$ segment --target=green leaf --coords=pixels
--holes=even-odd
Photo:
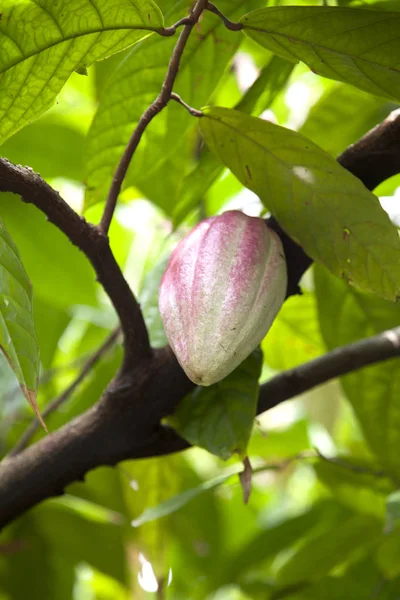
[[[400,475],[400,459],[398,450],[400,442],[400,373],[397,359],[392,359],[361,369],[341,378],[341,383],[361,425],[365,438],[386,469],[393,474]],[[321,331],[328,348],[333,349],[397,326],[400,321],[400,305],[387,302],[376,297],[358,292],[339,279],[332,276],[320,266],[316,266],[314,272]]]
[[[89,0],[69,0],[67,5],[49,0],[43,0],[39,3],[32,0],[3,0],[1,8],[0,38],[0,143],[49,108],[55,100],[57,95],[73,71],[87,66],[133,44],[152,31],[163,27],[163,18],[157,6],[150,0],[98,0],[95,5]]]
[[[319,328],[315,294],[306,291],[304,294],[290,297],[285,302],[267,335],[264,339],[261,346],[264,354],[264,362],[274,369],[281,370],[293,368],[304,362],[311,360],[324,353],[325,349]]]
[[[0,563],[0,591],[2,600],[22,600],[26,598],[33,600],[53,599],[62,600],[69,600],[73,599],[74,589],[76,559],[63,553],[63,543],[60,538],[56,547],[54,543],[54,535],[51,542],[43,531],[39,520],[30,512],[6,528],[1,538],[1,542],[3,550]],[[70,530],[71,537],[74,532]]]
[[[198,206],[206,193],[212,185],[222,173],[225,168],[216,155],[211,152],[207,146],[205,146],[195,167],[181,182],[181,189],[178,202],[174,210],[173,219],[175,225],[179,225],[189,212]],[[254,83],[247,91],[236,106],[237,110],[246,113],[260,114],[269,107],[286,84],[293,69],[293,64],[278,57],[273,57],[263,69]]]
[[[386,508],[386,496],[393,488],[393,484],[377,470],[376,465],[368,464],[360,464],[360,460],[355,461],[352,457],[341,456],[336,464],[322,459],[313,465],[318,477],[322,482],[336,497],[342,503],[355,511],[384,520]]]
[[[49,304],[64,309],[70,309],[72,305],[77,304],[96,305],[96,296],[95,277],[92,269],[84,255],[52,224],[51,225],[35,206],[22,203],[17,196],[6,193],[0,193],[0,213],[19,250],[26,269],[34,285],[35,295]]]
[[[238,452],[241,456],[245,455],[255,415],[259,389],[258,380],[261,369],[261,352],[257,349],[236,369],[229,375],[219,382],[206,388],[198,387],[194,392],[183,399],[174,414],[169,420],[178,433],[193,445],[197,445],[224,459],[229,458],[233,452]]]
[[[204,482],[197,487],[186,490],[181,493],[171,497],[157,505],[147,508],[137,518],[132,521],[133,527],[138,527],[144,524],[161,518],[177,511],[193,499],[203,493],[216,488],[225,482],[241,470],[241,466],[239,466],[233,470],[231,468],[228,473],[225,473],[213,479]]]
[[[376,557],[377,563],[381,571],[386,578],[391,579],[400,576],[400,525],[385,534],[377,550]]]
[[[210,147],[243,184],[257,194],[265,205],[276,217],[287,233],[297,241],[312,258],[323,263],[334,273],[363,289],[371,291],[393,301],[400,295],[400,241],[397,231],[375,197],[368,191],[358,179],[339,165],[335,160],[306,138],[295,132],[233,110],[215,107],[204,108],[204,117],[200,119],[200,126],[206,142]]]
[[[10,365],[14,371],[23,392],[36,414],[41,421],[36,402],[37,384],[39,370],[39,349],[34,325],[32,299],[32,287],[16,246],[1,220],[0,221],[0,346]]]
[[[315,504],[307,511],[294,517],[290,517],[277,524],[270,525],[259,532],[233,554],[227,564],[227,571],[221,576],[224,581],[239,581],[247,571],[255,567],[275,558],[279,553],[288,549],[292,549],[299,540],[306,536],[315,535],[322,529],[329,529],[341,519],[348,516],[348,512],[328,499]]]
[[[267,428],[260,431],[256,428],[253,433],[249,443],[248,450],[249,456],[260,456],[267,460],[271,460],[271,457],[278,458],[287,458],[292,457],[304,450],[311,448],[308,431],[308,425],[306,420],[299,420],[284,429],[270,430]]]
[[[85,151],[86,159],[86,206],[104,200],[105,191],[109,186],[114,172],[124,149],[141,115],[158,94],[166,74],[172,50],[176,42],[176,37],[169,38],[153,36],[135,47],[108,81],[107,88],[102,96],[99,108],[88,134]],[[194,106],[202,106],[209,98],[241,40],[241,36],[226,29],[220,19],[206,11],[201,22],[189,39],[183,56],[174,89],[186,102]],[[177,152],[183,135],[194,123],[194,119],[178,103],[170,102],[168,106],[154,119],[147,129],[133,159],[124,182],[124,187],[134,186],[145,191],[151,186],[153,200],[168,213],[172,213],[175,195],[172,199],[160,184],[159,171],[172,152]],[[243,2],[238,0],[223,0],[218,6],[230,18],[238,18],[243,11]],[[180,153],[180,173],[185,172],[186,165],[192,160],[189,154],[186,163]],[[178,197],[181,182],[175,180],[175,193]],[[260,4],[254,0],[248,0],[246,7]],[[154,178],[155,184],[148,183]],[[182,11],[177,11],[178,18]]]
[[[338,155],[350,145],[354,143],[388,115],[395,105],[345,84],[334,84],[311,109],[305,122],[298,132],[307,137],[334,156]]]
[[[14,135],[3,144],[1,150],[2,156],[6,156],[8,160],[17,164],[28,165],[45,179],[57,177],[63,177],[78,181],[82,179],[83,151],[84,137],[81,131],[69,124],[64,120],[55,115],[47,115],[38,121],[30,124]]]
[[[400,15],[396,12],[383,12],[349,8],[300,6],[284,6],[260,9],[242,17],[243,31],[262,46],[288,60],[305,62],[313,72],[329,78],[351,84],[370,93],[400,100],[400,47],[398,41],[398,31],[400,27]]]
[[[381,534],[383,526],[381,521],[365,515],[356,515],[345,518],[332,529],[324,532],[311,539],[292,555],[279,571],[277,575],[278,582],[282,585],[290,585],[303,582],[316,581],[329,573],[335,567],[344,564],[354,556],[358,556],[361,553],[368,553],[371,547],[375,545]]]

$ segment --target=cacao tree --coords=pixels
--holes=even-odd
[[[400,254],[398,194],[400,183],[400,0],[215,0],[3,0],[0,6],[0,366],[2,386],[0,400],[0,600],[168,598],[202,600],[327,600],[398,599],[400,594],[400,307]]]

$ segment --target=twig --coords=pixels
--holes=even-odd
[[[121,332],[120,327],[117,327],[106,339],[102,345],[93,353],[85,363],[78,375],[70,385],[42,411],[42,416],[46,417],[55,411],[66,402],[75,391],[80,384],[89,374],[98,361],[113,347]],[[8,455],[10,457],[17,455],[26,447],[33,436],[40,427],[39,421],[35,419],[26,430],[16,445]]]
[[[228,19],[213,3],[209,2],[207,2],[207,4],[206,9],[211,12],[217,15],[223,22],[225,26],[228,30],[235,31],[239,31],[243,29],[243,24],[239,22],[234,22]]]
[[[178,74],[181,58],[192,30],[195,25],[198,21],[207,3],[207,0],[197,0],[185,25],[182,30],[172,53],[166,75],[160,92],[156,99],[153,101],[141,116],[133,133],[126,147],[115,172],[113,178],[106,202],[105,208],[99,225],[100,229],[103,233],[107,234],[115,209],[118,197],[126,174],[133,156],[144,132],[153,118],[165,108],[171,98],[172,89]]]
[[[96,273],[97,279],[108,295],[118,315],[124,337],[124,364],[128,368],[137,360],[146,359],[152,356],[152,352],[145,323],[138,303],[122,273],[115,259],[110,247],[108,237],[101,232],[99,228],[89,223],[75,212],[61,197],[58,192],[50,186],[37,174],[29,168],[14,164],[5,159],[0,159],[0,191],[10,192],[20,195],[23,201],[34,205],[44,213],[49,221],[55,225],[84,253],[91,263]]]
[[[186,25],[190,25],[192,21],[192,17],[184,17],[174,24],[172,26],[158,30],[157,31],[158,34],[165,37],[170,37],[174,35],[179,27],[182,26]]]
[[[400,326],[369,338],[364,339],[343,347],[337,348],[320,357],[282,373],[276,376],[261,386],[257,413],[259,414],[271,408],[288,399],[292,398],[329,380],[346,374],[366,366],[392,358],[400,356]]]
[[[204,116],[203,112],[190,106],[177,94],[173,92],[172,91],[170,98],[183,106],[191,115],[199,118]]]

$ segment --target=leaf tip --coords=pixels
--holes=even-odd
[[[40,413],[39,408],[37,404],[36,397],[36,392],[29,390],[26,386],[22,386],[22,390],[29,403],[34,411],[34,412],[36,416],[46,433],[49,433],[48,429]]]

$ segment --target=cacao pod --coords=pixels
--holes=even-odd
[[[286,261],[279,236],[267,227],[263,219],[248,216],[235,209],[221,215],[203,220],[178,244],[171,256],[160,284],[159,307],[168,341],[179,362],[189,378],[198,385],[208,386],[222,379],[237,367],[257,346],[267,333],[285,298],[287,283]]]

